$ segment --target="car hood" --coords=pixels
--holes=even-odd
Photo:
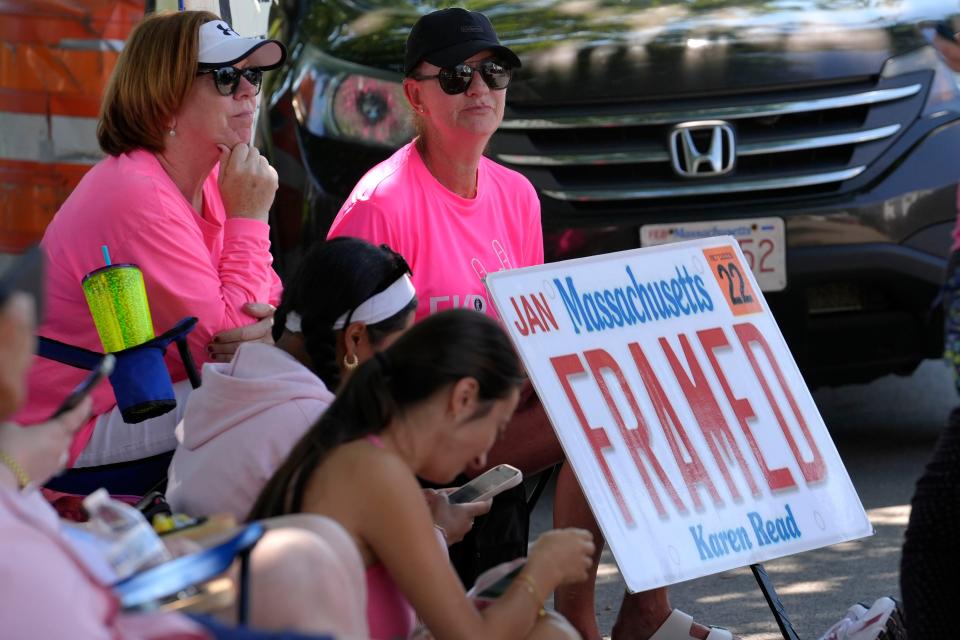
[[[514,49],[525,63],[510,90],[510,104],[603,102],[753,91],[876,76],[887,58],[925,45],[923,27],[957,14],[956,2],[941,0],[519,0],[492,4],[487,0],[462,0],[459,5],[484,12],[493,22],[504,44]],[[403,0],[339,0],[309,14],[301,25],[300,37],[332,55],[360,64],[400,70],[406,36],[415,18],[445,3]]]

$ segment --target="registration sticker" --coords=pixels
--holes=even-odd
[[[766,291],[781,291],[787,286],[785,228],[783,219],[775,217],[697,222],[690,222],[642,225],[640,229],[641,246],[645,247],[717,236],[729,235],[736,238],[761,290]]]
[[[749,279],[743,275],[743,268],[732,244],[716,248],[704,249],[703,253],[711,272],[716,279],[731,311],[736,316],[762,312],[762,308],[756,295],[753,291]]]

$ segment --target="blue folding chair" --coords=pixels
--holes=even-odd
[[[125,422],[134,424],[173,410],[177,406],[176,397],[164,357],[169,345],[175,343],[192,387],[199,388],[200,377],[188,347],[187,336],[197,324],[197,317],[187,317],[178,322],[172,329],[141,345],[113,353],[117,362],[109,378],[119,408]],[[172,451],[144,459],[81,469],[71,469],[47,482],[47,488],[65,493],[86,495],[101,487],[106,488],[111,494],[144,495],[155,489],[162,489],[166,483],[167,470],[173,455]],[[47,338],[38,335],[38,355],[80,369],[90,370],[101,361],[103,354]]]

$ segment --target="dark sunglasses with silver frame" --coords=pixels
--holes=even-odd
[[[491,90],[502,90],[506,89],[512,78],[513,69],[496,59],[487,59],[474,66],[463,63],[451,67],[441,68],[437,74],[433,75],[411,74],[411,78],[419,81],[424,80],[437,79],[441,89],[449,95],[457,95],[465,92],[472,82],[475,74],[479,73],[482,79]]]
[[[207,68],[201,68],[196,75],[212,74],[215,85],[219,93],[224,96],[234,95],[239,86],[241,77],[245,78],[255,89],[255,95],[259,94],[262,82],[263,71],[260,67],[239,68],[231,66],[218,66]]]

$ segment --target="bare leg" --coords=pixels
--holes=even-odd
[[[564,463],[557,478],[553,523],[556,528],[576,527],[590,531],[594,536],[596,547],[593,565],[587,580],[580,584],[561,587],[555,594],[555,609],[587,640],[601,640],[595,613],[595,590],[596,574],[605,541],[570,466]],[[489,467],[503,462],[517,466],[527,474],[537,472],[563,459],[563,451],[536,395],[528,385],[523,391],[518,409],[506,432],[487,457]],[[613,635],[616,640],[647,640],[669,616],[671,610],[666,587],[624,596]],[[705,637],[709,629],[695,623],[693,637]]]
[[[600,636],[596,618],[595,597],[596,575],[604,544],[604,539],[575,477],[569,465],[564,464],[558,477],[554,506],[554,526],[558,528],[574,526],[593,532],[596,549],[588,579],[580,584],[561,587],[555,592],[555,607],[578,630],[585,640],[599,640]],[[667,587],[633,594],[625,594],[612,635],[617,640],[644,640],[650,637],[671,613]],[[707,628],[697,625],[703,631],[703,635],[694,637],[706,637]]]
[[[251,626],[271,630],[289,629],[305,633],[326,633],[346,638],[367,636],[365,591],[362,561],[353,542],[342,528],[325,518],[303,514],[263,522],[270,528],[251,554]]]
[[[634,594],[625,594],[613,629],[612,636],[615,640],[647,640],[666,619],[672,610],[669,603],[667,587]],[[703,625],[695,622],[690,625],[689,637],[705,640],[709,633],[709,629]]]
[[[659,626],[666,620],[672,610],[669,601],[667,588],[664,587],[634,594],[625,593],[613,628],[612,637],[618,640],[645,640],[654,634]],[[704,627],[704,632],[708,630]]]
[[[586,529],[593,534],[596,547],[592,566],[585,581],[579,584],[566,586],[556,589],[554,602],[557,611],[567,619],[579,632],[585,640],[599,640],[600,636],[595,613],[595,587],[596,575],[604,545],[604,539],[569,464],[563,464],[558,475],[554,503],[553,523],[555,528],[574,527]]]

